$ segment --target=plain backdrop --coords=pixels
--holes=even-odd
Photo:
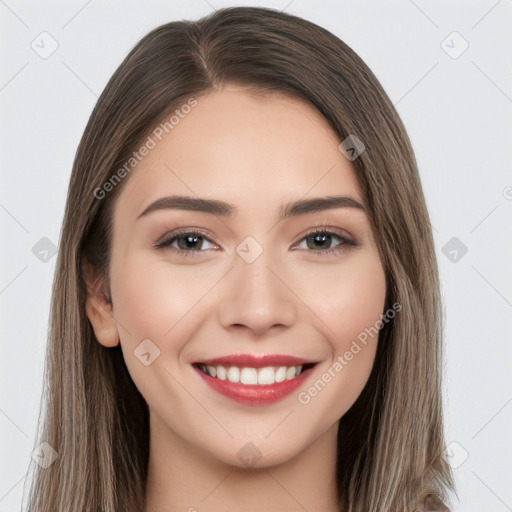
[[[358,53],[377,76],[399,112],[414,147],[433,224],[441,275],[445,310],[445,382],[447,456],[455,470],[460,499],[454,510],[512,512],[512,396],[511,361],[512,280],[511,261],[512,180],[510,151],[512,137],[512,0],[432,1],[421,0],[367,1],[286,0],[242,2],[214,0],[166,1],[111,1],[85,0],[37,2],[0,0],[1,67],[0,74],[1,135],[0,140],[0,224],[2,230],[0,292],[2,354],[0,358],[0,512],[20,511],[23,485],[31,457],[40,400],[52,278],[71,166],[82,132],[99,94],[125,55],[140,38],[159,24],[184,18],[195,19],[227,5],[270,6],[303,17],[332,31]]]

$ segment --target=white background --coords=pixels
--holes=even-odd
[[[287,10],[329,29],[357,52],[377,76],[396,107],[412,139],[435,232],[445,305],[447,437],[461,501],[454,509],[466,512],[489,510],[496,512],[512,511],[512,408],[511,349],[512,278],[511,263],[512,177],[509,152],[512,144],[512,0],[451,1],[401,0],[387,1],[311,1],[223,2],[219,0],[125,2],[87,0],[33,2],[0,0],[0,29],[2,62],[0,73],[1,134],[0,139],[0,224],[2,229],[0,291],[2,355],[0,359],[0,512],[20,511],[23,483],[30,461],[39,406],[50,297],[55,257],[44,263],[31,250],[44,236],[57,246],[73,158],[82,132],[100,92],[125,55],[142,36],[158,25],[183,18],[194,19],[226,5],[261,5]],[[58,42],[57,50],[44,60],[31,47],[32,42],[40,45],[43,30]],[[441,251],[452,237],[457,237],[469,250],[454,262]],[[470,45],[465,52],[453,59],[464,47],[462,38]]]

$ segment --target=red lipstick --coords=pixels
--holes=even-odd
[[[202,360],[192,364],[195,370],[213,390],[239,403],[254,406],[268,405],[284,398],[289,395],[305,382],[311,374],[316,362],[293,356],[276,354],[234,354],[226,356]],[[260,368],[271,367],[275,370],[280,367],[290,367],[299,365],[303,367],[301,373],[293,378],[267,385],[255,384],[244,384],[240,382],[233,382],[214,377],[204,372],[200,367],[212,366],[216,367],[223,366],[228,372],[230,367],[245,368]]]

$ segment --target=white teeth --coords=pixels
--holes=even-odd
[[[219,366],[217,367],[216,368],[216,378],[220,379],[221,380],[227,380],[227,374],[226,370],[223,366]],[[213,376],[213,374],[210,375]]]
[[[242,384],[246,384],[253,385],[257,384],[258,380],[257,370],[254,368],[243,368],[240,374],[240,381]]]
[[[237,367],[230,367],[227,373],[227,379],[231,382],[235,383],[239,382],[240,378],[240,369]]]
[[[258,379],[258,384],[263,385],[270,385],[275,383],[275,374],[274,370],[270,367],[264,367],[266,368],[261,368],[258,372],[257,381]]]
[[[289,380],[295,377],[296,375],[296,369],[294,365],[293,367],[291,367],[287,368],[286,373],[286,380]]]
[[[279,382],[277,383],[284,381],[286,377],[286,367],[280,367],[275,374],[275,382]]]
[[[227,368],[223,366],[208,366],[200,365],[201,369],[210,376],[222,380],[227,380],[234,383],[241,383],[247,385],[270,385],[293,379],[302,372],[303,365],[272,367],[255,368],[247,367],[240,368],[235,366]]]

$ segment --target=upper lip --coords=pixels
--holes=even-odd
[[[312,364],[316,364],[316,361],[306,359],[289,355],[279,354],[233,354],[209,359],[204,359],[196,362],[195,364],[203,364],[207,366],[227,366],[250,367],[259,368],[273,366],[290,366]]]

